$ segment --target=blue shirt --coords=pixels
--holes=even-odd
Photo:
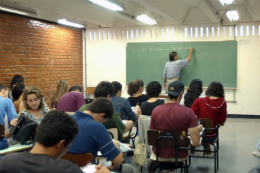
[[[182,60],[178,60],[172,61],[166,63],[164,68],[163,77],[165,77],[169,79],[172,78],[179,78],[180,74],[180,70],[185,66],[188,64],[188,60],[186,59]]]
[[[4,127],[5,125],[4,119],[7,114],[8,122],[8,127],[10,127],[10,122],[15,118],[17,118],[17,114],[15,108],[11,99],[9,98],[4,98],[0,96],[0,125],[1,123]],[[2,150],[8,148],[8,144],[6,138],[5,138],[1,140],[0,141],[0,150]]]
[[[133,111],[130,104],[129,100],[126,99],[126,98],[115,96],[113,96],[111,100],[111,101],[113,104],[115,110],[120,114],[121,114],[122,121],[123,120],[130,120],[135,121],[137,118],[137,116]]]
[[[72,153],[77,153],[75,154],[84,153],[92,153],[94,158],[94,161],[97,154],[99,150],[105,158],[107,158],[108,161],[113,159],[120,154],[120,152],[116,147],[112,141],[109,134],[104,125],[98,122],[94,121],[93,117],[91,115],[81,112],[77,111],[72,117],[77,121],[78,125],[79,131],[77,135],[74,139],[69,151],[67,152]]]

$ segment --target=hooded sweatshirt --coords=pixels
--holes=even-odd
[[[215,128],[217,125],[218,124],[224,124],[224,123],[226,120],[226,116],[227,112],[226,107],[227,109],[226,100],[223,98],[219,97],[216,99],[211,99],[208,97],[202,97],[204,98],[199,98],[195,100],[191,107],[191,108],[197,116],[197,118],[211,118],[214,122]],[[216,131],[213,131],[213,132],[207,135],[207,137],[214,137],[216,133]]]

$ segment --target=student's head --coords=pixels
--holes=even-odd
[[[41,145],[42,145],[46,148],[51,148],[52,150],[52,155],[57,159],[58,159],[65,153],[66,153],[74,138],[77,135],[78,131],[78,127],[77,123],[73,117],[67,114],[63,111],[58,110],[54,110],[45,114],[45,116],[39,125],[38,125],[36,133],[36,141]]]
[[[135,79],[137,80],[131,81],[128,85],[128,89],[127,91],[130,96],[132,96],[138,92],[141,92],[142,93],[144,88],[144,84],[143,80],[139,79]]]
[[[12,79],[10,83],[10,87],[11,89],[13,85],[19,82],[20,82],[24,83],[24,80],[23,76],[19,75],[15,75]]]
[[[104,97],[101,97],[97,98],[93,101],[89,105],[87,108],[87,111],[91,112],[91,114],[95,114],[94,119],[96,121],[102,123],[112,118],[114,112],[114,108],[112,103],[108,98]]]
[[[170,83],[168,87],[168,95],[170,100],[174,100],[180,102],[181,99],[183,94],[184,88],[183,82],[182,84],[180,81],[175,81],[171,83]]]
[[[82,93],[82,88],[81,87],[77,85],[75,85],[71,86],[71,88],[69,90],[69,92],[77,92],[80,93],[78,92]]]
[[[203,91],[202,86],[203,84],[201,80],[199,79],[193,79],[190,84],[188,89],[187,92],[191,92],[199,96],[202,92]]]
[[[121,97],[122,91],[122,87],[121,83],[117,82],[118,81],[113,81],[112,84],[114,88],[114,91],[113,95],[118,95],[116,96]]]
[[[170,53],[169,56],[170,61],[173,61],[178,60],[178,55],[176,51],[174,51]]]
[[[6,98],[8,98],[8,88],[4,85],[0,83],[0,96]]]
[[[111,83],[106,81],[101,81],[97,86],[95,89],[94,94],[94,96],[95,98],[104,97],[111,99],[112,95],[113,97],[114,89]]]
[[[51,102],[56,103],[58,102],[60,98],[68,92],[68,86],[69,86],[68,82],[64,80],[60,80],[57,85],[57,88],[55,93],[51,98]]]
[[[21,96],[25,89],[25,84],[21,82],[19,82],[15,84],[11,87],[13,99],[14,101],[18,100],[20,96]]]
[[[162,87],[160,83],[156,81],[153,81],[149,83],[148,84],[146,87],[146,93],[149,99],[150,98],[155,97],[159,97],[160,92],[161,94],[162,88]]]
[[[23,97],[24,106],[26,110],[37,110],[42,109],[44,104],[43,105],[43,100],[44,96],[40,90],[36,87],[34,86],[32,86],[25,89]]]
[[[224,92],[223,85],[219,82],[215,81],[211,83],[208,87],[206,91],[206,95],[209,97],[212,96],[216,97],[220,97],[224,98]]]

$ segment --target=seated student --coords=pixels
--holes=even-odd
[[[144,94],[142,94],[142,93],[144,89],[144,84],[143,80],[139,79],[135,79],[137,80],[132,81],[128,84],[128,88],[127,93],[131,96],[129,97],[128,98],[129,102],[132,107],[137,105],[141,106],[141,103],[148,100],[148,97]]]
[[[114,92],[112,98],[111,97],[111,102],[112,102],[115,109],[121,116],[122,120],[133,120],[131,121],[136,122],[138,119],[138,113],[140,109],[140,107],[138,106],[135,107],[135,111],[133,113],[133,111],[130,104],[128,100],[122,97],[121,98],[122,90],[122,86],[119,82],[115,81],[113,81],[112,84],[114,88]]]
[[[57,110],[62,110],[66,112],[74,112],[80,109],[80,107],[81,107],[86,104],[86,102],[82,93],[81,94],[82,90],[81,87],[77,85],[75,85],[70,88],[68,93],[62,96],[59,100],[57,104]]]
[[[184,96],[184,105],[187,107],[191,108],[191,107],[194,102],[201,94],[203,90],[202,87],[202,81],[199,79],[193,79],[190,84],[186,94]]]
[[[69,86],[68,82],[64,80],[60,80],[57,86],[57,88],[55,94],[51,96],[51,109],[55,108],[57,107],[57,103],[61,97],[67,93],[68,91],[68,86]]]
[[[197,120],[194,113],[191,109],[181,105],[179,103],[182,97],[184,89],[184,85],[179,81],[175,81],[170,83],[168,87],[169,102],[165,104],[157,106],[153,111],[151,116],[151,120],[149,128],[156,130],[169,130],[182,131],[189,132],[192,141],[195,146],[199,145],[200,139],[199,131],[202,131],[202,126],[198,124]],[[164,158],[168,158],[171,160],[175,158],[175,148],[159,148],[159,157]],[[179,150],[178,155],[179,161],[187,160],[188,155],[188,150]],[[152,150],[153,151],[152,155],[154,156],[156,152],[156,147],[153,147]],[[186,139],[187,148],[190,142]]]
[[[4,126],[5,126],[5,122],[4,121],[6,115],[8,120],[8,125],[10,128],[10,124],[13,125],[14,125],[14,119],[18,118],[17,117],[17,114],[15,110],[15,108],[13,104],[11,99],[8,98],[8,88],[4,85],[0,83],[0,124]],[[2,139],[0,139],[0,150],[2,150],[8,148],[8,145],[6,137],[7,138],[10,138],[11,136],[11,132],[10,134],[9,128],[5,133],[5,138]]]
[[[119,142],[115,140],[111,140],[110,136],[108,132],[102,123],[111,120],[114,115],[114,109],[112,104],[110,100],[104,97],[97,98],[90,104],[87,107],[83,112],[77,111],[72,117],[77,121],[79,128],[79,133],[75,138],[70,148],[69,153],[92,153],[94,157],[94,161],[97,154],[97,152],[100,151],[107,161],[111,161],[114,165],[122,165],[122,168],[122,172],[133,172],[133,167],[127,164],[123,164],[123,154],[120,150],[120,146]],[[96,88],[99,89],[100,85]]]
[[[20,108],[21,103],[22,105],[23,94],[25,90],[25,86],[24,83],[20,82],[19,82],[15,84],[14,84],[11,91],[12,91],[13,103],[15,107],[17,113],[18,113],[22,110],[19,110]]]
[[[68,151],[74,138],[78,132],[78,126],[76,121],[69,115],[62,111],[58,111],[54,110],[47,113],[38,127],[36,133],[36,143],[30,152],[26,151],[26,152],[15,153],[7,154],[0,162],[0,173],[22,173],[26,172],[31,173],[83,173],[81,169],[75,164],[65,160],[61,159],[62,155]],[[110,172],[103,166],[102,170],[96,172]]]
[[[10,83],[10,90],[11,90],[8,95],[9,98],[13,100],[12,92],[12,88],[16,83],[20,82],[24,83],[24,79],[23,76],[19,75],[15,75],[12,79]]]
[[[46,113],[50,111],[49,107],[47,105],[43,100],[44,96],[40,90],[36,87],[34,86],[32,86],[25,89],[23,96],[23,102],[20,106],[20,110],[22,110],[19,115],[23,114],[28,117],[35,121],[35,122],[40,123]],[[17,119],[16,120],[17,122]]]
[[[117,111],[114,111],[112,118],[102,124],[107,128],[105,129],[116,128],[118,129],[118,137],[120,138],[122,137],[124,133],[128,132],[133,126],[133,122],[131,121],[126,120],[124,125]],[[95,89],[94,94],[94,98],[96,99],[100,97],[105,97],[111,100],[111,96],[113,95],[114,91],[114,89],[111,83],[109,82],[101,81],[97,86]],[[87,104],[83,106],[78,110],[82,112],[86,110],[89,105],[90,104]]]
[[[141,114],[143,115],[147,115],[151,116],[153,109],[158,106],[164,104],[165,101],[161,99],[158,99],[160,92],[161,94],[162,88],[162,87],[159,82],[155,81],[153,81],[149,83],[148,84],[146,87],[146,93],[149,99],[149,100],[146,101],[142,103],[141,108]]]
[[[217,124],[222,124],[226,121],[227,107],[226,101],[224,98],[224,90],[222,84],[219,82],[213,81],[208,87],[206,91],[206,93],[207,97],[199,98],[194,101],[191,108],[197,116],[197,118],[210,118],[214,121],[214,125],[217,126]],[[207,135],[207,141],[205,142],[212,142],[217,138],[216,133],[216,131],[212,131],[211,133]],[[205,148],[206,152],[207,150],[209,155],[211,150],[209,145],[205,146]]]

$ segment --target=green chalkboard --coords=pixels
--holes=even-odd
[[[166,62],[169,61],[169,53],[172,51],[176,51],[180,60],[188,57],[190,47],[193,47],[194,49],[191,61],[181,70],[181,74],[179,80],[184,83],[185,86],[189,86],[190,81],[195,78],[201,79],[203,82],[203,86],[206,87],[213,81],[220,81],[224,87],[237,88],[237,41],[213,41],[211,42],[160,42],[138,43],[128,43],[126,50],[126,84],[130,83],[129,82],[138,78],[144,80],[145,86],[151,81],[157,81],[163,84],[163,70]]]

